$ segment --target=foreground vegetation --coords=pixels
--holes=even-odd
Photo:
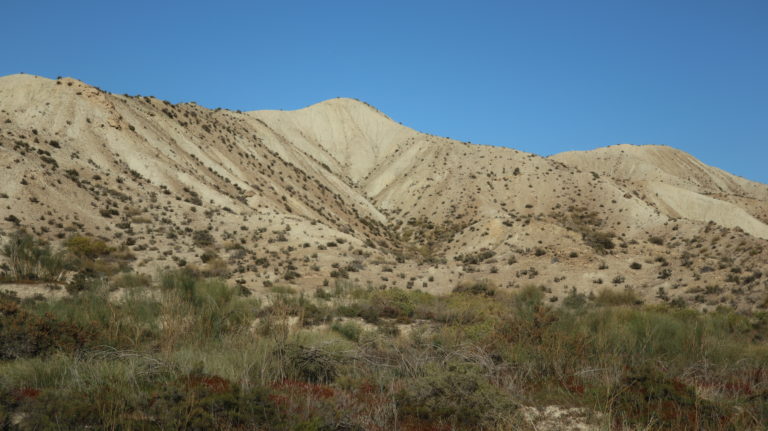
[[[768,420],[768,347],[764,338],[768,325],[767,314],[741,315],[725,309],[706,314],[681,308],[641,306],[631,293],[606,291],[590,299],[574,292],[558,309],[544,303],[541,287],[500,291],[484,281],[461,285],[451,295],[438,297],[412,290],[363,288],[345,280],[307,295],[276,285],[268,297],[254,298],[245,291],[185,269],[148,277],[121,271],[107,278],[85,270],[60,299],[20,299],[8,293],[0,295],[0,429],[172,429],[369,430],[534,429],[524,406],[580,407],[597,429],[656,430],[730,430],[763,429]]]

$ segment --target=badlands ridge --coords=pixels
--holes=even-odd
[[[380,288],[401,287],[445,294],[464,280],[488,279],[504,290],[532,284],[542,287],[553,304],[576,292],[586,294],[601,289],[631,289],[648,303],[664,301],[704,308],[724,306],[747,310],[766,306],[768,239],[768,187],[706,165],[689,154],[668,147],[620,145],[543,157],[506,148],[475,145],[422,133],[401,125],[365,103],[350,99],[332,99],[300,110],[239,112],[206,109],[193,103],[172,104],[152,97],[111,94],[68,77],[54,80],[28,75],[0,77],[0,228],[6,236],[20,227],[57,243],[76,234],[98,238],[122,252],[120,264],[147,273],[186,265],[222,277],[257,293],[279,283],[310,290],[339,278]]]

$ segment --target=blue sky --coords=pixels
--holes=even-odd
[[[151,95],[175,102],[195,101],[205,106],[235,109],[295,109],[337,96],[358,98],[372,104],[396,120],[421,131],[481,144],[507,146],[543,155],[622,143],[671,145],[689,152],[708,163],[753,180],[768,183],[768,1],[585,0],[477,1],[216,1],[58,1],[2,0],[0,75],[22,72],[52,77],[72,76],[112,92]]]

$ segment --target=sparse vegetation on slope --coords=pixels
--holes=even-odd
[[[410,290],[365,288],[343,280],[311,297],[289,289],[277,289],[266,299],[249,298],[220,280],[203,278],[188,269],[162,273],[156,281],[126,273],[62,299],[19,299],[6,293],[0,297],[0,425],[25,429],[132,428],[157,429],[223,428],[228,429],[534,429],[522,409],[555,405],[587,412],[583,420],[597,427],[619,429],[700,430],[758,430],[768,421],[768,376],[764,371],[768,345],[761,335],[768,327],[766,313],[743,315],[725,309],[706,314],[687,309],[638,305],[631,296],[606,292],[559,309],[546,304],[542,288],[531,286],[510,293],[493,291],[483,282],[461,285],[454,293],[441,297]]]

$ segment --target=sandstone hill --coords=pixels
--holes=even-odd
[[[395,286],[440,293],[450,291],[462,280],[489,279],[505,290],[529,284],[541,285],[553,303],[602,289],[631,289],[648,302],[670,302],[712,308],[723,305],[741,309],[765,307],[768,282],[768,186],[746,180],[704,164],[688,154],[668,147],[619,145],[590,151],[563,153],[546,158],[506,148],[480,146],[421,133],[401,125],[365,103],[351,99],[333,99],[300,110],[239,112],[207,109],[192,103],[173,104],[153,97],[112,94],[73,79],[14,75],[0,78],[0,227],[5,235],[21,227],[58,243],[77,234],[101,239],[115,249],[109,258],[138,272],[154,273],[161,269],[190,266],[258,292],[280,283],[309,291],[339,278],[380,288]]]

